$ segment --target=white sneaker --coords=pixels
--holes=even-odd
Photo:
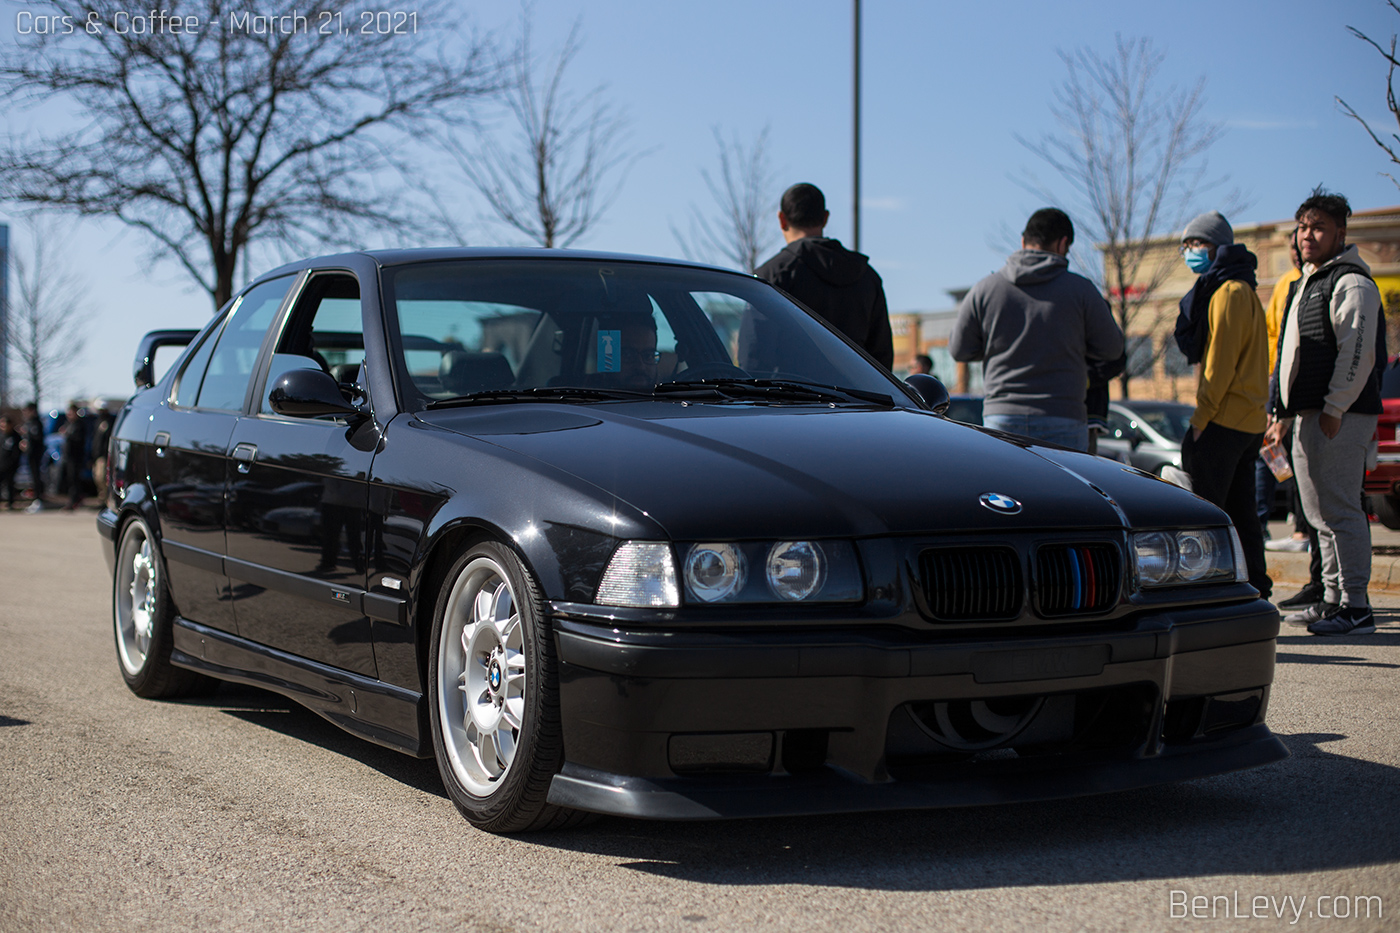
[[[42,512],[44,509],[44,505],[42,501],[36,500],[24,511],[28,514],[34,514]]]

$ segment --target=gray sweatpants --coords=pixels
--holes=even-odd
[[[1337,436],[1329,440],[1319,426],[1320,409],[1302,412],[1296,420],[1293,438],[1294,466],[1304,513],[1318,532],[1325,602],[1357,606],[1368,606],[1367,590],[1371,571],[1371,540],[1368,519],[1361,505],[1361,493],[1367,455],[1379,416],[1345,413]]]

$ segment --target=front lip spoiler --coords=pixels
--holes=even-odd
[[[1167,659],[1178,654],[1273,640],[1279,633],[1279,611],[1267,601],[1254,599],[1230,606],[1180,607],[1145,612],[1133,628],[1069,634],[1049,629],[1035,635],[1008,638],[995,631],[915,641],[892,641],[854,626],[831,629],[691,631],[675,627],[650,630],[603,625],[560,614],[561,604],[554,604],[553,627],[561,661],[578,667],[615,676],[666,678],[858,676],[899,677],[972,673],[979,657],[988,653],[1057,653],[1065,649],[1108,647],[1108,664]]]
[[[988,768],[997,762],[980,763],[974,768],[949,767],[947,778],[870,783],[830,766],[815,774],[770,776],[705,781],[627,777],[568,764],[553,779],[548,795],[549,803],[600,813],[656,820],[705,820],[939,808],[1052,800],[1127,790],[1218,775],[1273,763],[1289,757],[1288,748],[1262,723],[1215,740],[1165,748],[1159,755],[1143,758],[1037,764],[1022,760],[1008,761],[1006,769]]]

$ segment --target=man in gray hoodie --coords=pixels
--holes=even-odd
[[[1067,214],[1054,207],[1035,211],[1022,233],[1022,249],[1012,254],[1003,269],[979,281],[961,302],[947,348],[958,362],[985,361],[984,424],[995,429],[1082,450],[1088,450],[1088,430],[1085,400],[1089,360],[1116,360],[1124,353],[1124,336],[1103,296],[1087,278],[1068,271],[1067,255],[1075,233]]]

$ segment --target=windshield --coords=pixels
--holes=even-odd
[[[392,310],[398,336],[400,379],[420,405],[464,397],[586,390],[596,397],[680,397],[675,390],[702,381],[717,385],[754,380],[802,383],[892,396],[895,404],[913,405],[890,377],[767,284],[745,276],[647,263],[582,260],[490,260],[428,262],[385,269],[386,306]]]

